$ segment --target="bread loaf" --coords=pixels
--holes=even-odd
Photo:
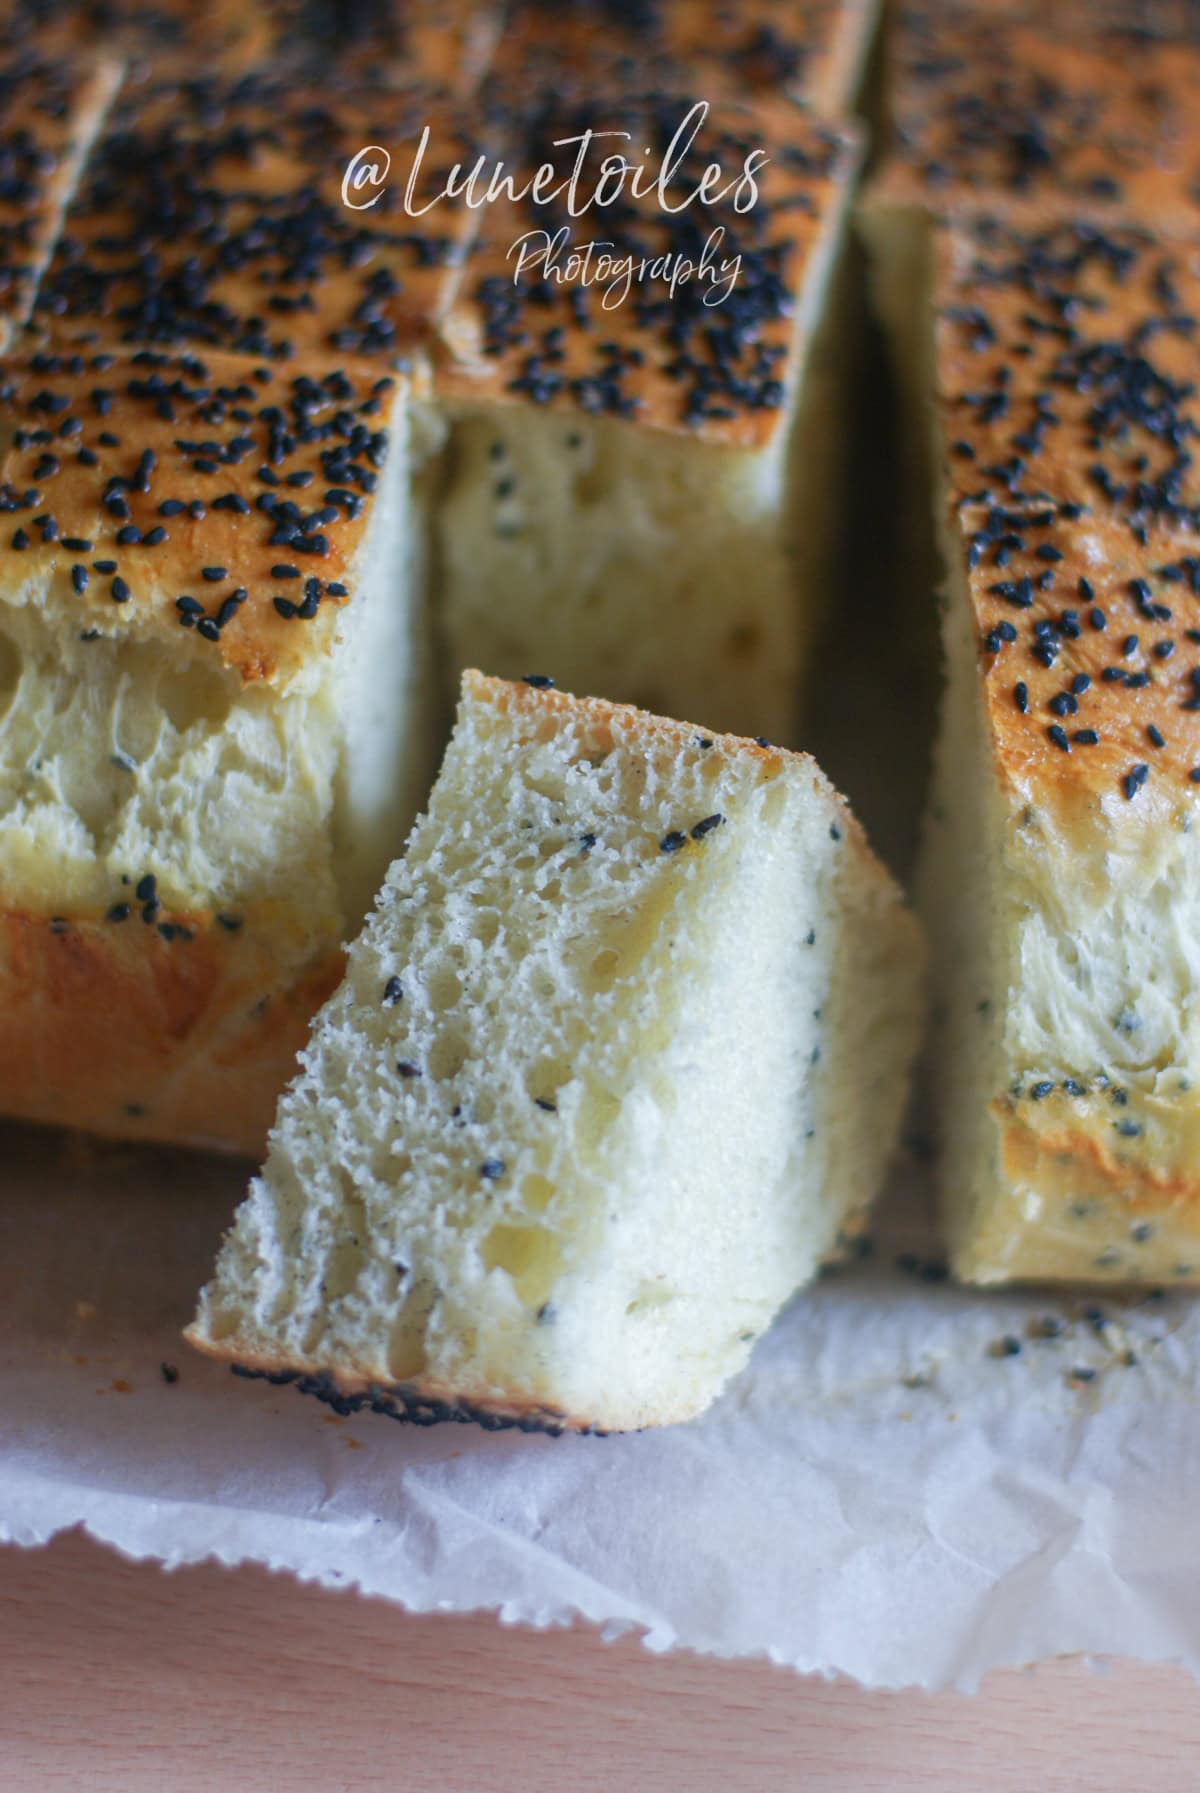
[[[549,1429],[625,1429],[688,1419],[712,1401],[782,1303],[863,1218],[895,1142],[918,1018],[919,946],[912,920],[847,810],[811,760],[604,703],[466,674],[456,730],[429,805],[350,956],[346,981],[317,1019],[300,1075],[282,1102],[266,1167],[239,1212],[188,1338],[203,1351],[323,1395],[345,1412],[360,1404],[426,1421],[455,1417]]]
[[[925,900],[936,937],[938,1111],[943,1132],[942,1187],[954,1269],[969,1281],[1060,1279],[1093,1282],[1200,1282],[1200,1022],[1196,1000],[1200,889],[1200,488],[1189,447],[1197,431],[1194,318],[1200,306],[1200,250],[1136,228],[1062,224],[1032,231],[978,219],[943,228],[935,238],[935,403],[948,591],[944,616],[949,682],[926,859]]]
[[[0,1073],[5,1112],[127,1136],[192,1141],[257,1151],[309,1014],[340,974],[341,947],[402,840],[424,782],[420,600],[402,577],[410,524],[405,416],[394,376],[309,375],[215,354],[201,358],[145,352],[33,355],[7,362],[0,380]]]

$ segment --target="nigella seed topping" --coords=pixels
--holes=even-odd
[[[718,813],[713,813],[694,825],[690,831],[693,840],[700,840],[717,828],[723,825],[725,820],[724,816]]]
[[[403,990],[401,982],[398,976],[392,975],[388,979],[385,985],[382,999],[385,1007],[395,1006],[403,999]]]
[[[1183,376],[1200,318],[1200,274],[1181,245],[1126,218],[1022,225],[962,208],[945,226],[935,301],[940,319],[937,396],[947,443],[966,442],[970,456],[948,455],[942,471],[960,521],[978,639],[992,653],[1002,644],[1023,661],[1019,688],[1007,681],[987,685],[999,751],[1025,766],[1038,735],[1065,757],[1055,768],[1053,801],[1110,800],[1114,791],[1135,807],[1151,773],[1140,754],[1153,749],[1155,778],[1197,785],[1190,772],[1200,753],[1200,667],[1195,664],[1200,632],[1192,607],[1200,592],[1200,385]],[[980,674],[988,680],[996,665],[980,656]],[[1015,628],[1018,640],[1009,644],[1002,625]],[[989,134],[976,117],[980,143]]]
[[[479,1167],[479,1174],[482,1179],[489,1181],[496,1181],[504,1176],[507,1168],[504,1160],[495,1157],[491,1157],[484,1160]]]
[[[659,840],[660,851],[666,854],[676,853],[686,845],[687,835],[678,831],[670,831]]]
[[[45,353],[7,362],[0,406],[5,406],[16,445],[0,508],[29,510],[19,522],[27,548],[41,540],[69,543],[63,572],[81,597],[102,576],[105,596],[120,605],[136,603],[147,628],[163,613],[208,642],[249,678],[288,674],[309,649],[282,639],[282,622],[299,617],[317,629],[324,601],[349,597],[342,569],[356,554],[371,522],[370,503],[389,450],[383,395],[396,381],[331,369],[323,356],[310,363],[325,371],[303,373],[266,358],[256,366],[241,341],[234,357],[132,348],[120,362],[97,352]],[[143,585],[127,557],[161,549],[173,538],[194,589],[242,579],[235,592],[220,592],[210,609]],[[82,438],[97,445],[91,463],[71,461],[53,476],[46,460],[46,417],[53,407],[80,412],[85,433],[100,391],[108,428]],[[207,502],[195,496],[195,474],[205,466],[220,470]],[[238,563],[227,567],[211,548],[232,539],[236,529]],[[34,469],[55,491],[54,511],[43,507],[50,493],[30,483]],[[257,484],[258,467],[277,469],[273,486]],[[285,578],[297,596],[277,605]],[[108,360],[106,385],[97,386],[96,369]],[[313,556],[322,558],[321,578],[312,576]],[[73,418],[56,418],[58,435]],[[336,504],[315,496],[336,493]]]

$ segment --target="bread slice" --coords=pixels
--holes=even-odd
[[[1200,1282],[1200,1025],[1196,997],[1200,900],[1200,486],[1188,447],[1198,427],[1193,320],[1200,305],[1200,250],[1136,229],[1063,224],[1031,233],[983,220],[943,229],[935,240],[937,449],[948,577],[944,632],[949,680],[923,884],[936,955],[937,1068],[944,1206],[954,1268],[967,1281]]]
[[[452,108],[426,84],[392,89],[334,84],[305,87],[275,70],[239,74],[211,73],[181,81],[174,75],[125,86],[93,150],[38,295],[37,321],[57,343],[195,348],[270,360],[301,358],[314,370],[362,360],[388,372],[427,343],[453,292],[464,238],[474,230],[474,213],[454,200],[432,203],[451,161],[471,162],[472,144]],[[418,221],[403,212],[408,164],[426,124],[434,144],[414,183],[413,204],[430,207]],[[372,145],[379,153],[366,157],[382,184],[342,190],[350,164]]]
[[[298,374],[231,358],[39,354],[7,363],[0,384],[0,866],[0,1111],[114,1135],[190,1141],[258,1152],[310,1015],[341,974],[341,949],[402,842],[426,778],[424,631],[415,571],[404,570],[412,531],[402,389],[396,378]]]
[[[37,285],[86,154],[119,81],[119,65],[111,60],[79,59],[48,55],[28,46],[21,50],[10,49],[0,60],[0,348],[7,348],[14,329],[25,322],[33,305]]]
[[[701,1411],[740,1366],[777,1309],[864,1216],[894,1146],[919,1016],[919,944],[913,922],[847,809],[811,760],[601,702],[466,674],[456,729],[430,802],[351,956],[346,981],[317,1019],[300,1075],[281,1105],[267,1165],[239,1212],[188,1338],[204,1351],[335,1400],[413,1416],[607,1431],[681,1421]]]
[[[802,656],[828,603],[830,541],[841,469],[839,426],[845,381],[837,330],[848,314],[830,301],[858,149],[855,140],[782,99],[715,106],[681,165],[672,204],[718,162],[732,183],[756,148],[768,154],[757,204],[737,212],[733,198],[666,211],[652,194],[570,221],[558,208],[502,202],[491,205],[440,333],[449,351],[435,371],[435,394],[451,425],[438,522],[438,587],[450,665],[487,664],[511,676],[538,665],[564,683],[672,714],[704,714],[722,729],[794,740]],[[669,95],[634,95],[535,95],[505,115],[509,158],[517,167],[568,166],[575,153],[554,145],[586,128],[623,130],[661,156],[694,102]],[[511,248],[528,233],[563,228],[577,247],[602,238],[652,272],[626,286],[595,281],[564,252],[553,278],[536,265],[518,270]],[[718,260],[739,257],[737,282],[714,304],[722,287],[696,277],[670,288],[661,257],[699,258],[712,231]]]
[[[1061,0],[1051,9],[1022,0],[993,4],[954,0],[944,6],[906,0],[897,9],[888,40],[886,102],[889,119],[883,162],[863,198],[859,214],[872,251],[874,295],[895,347],[897,371],[909,416],[916,416],[926,384],[924,218],[975,215],[1000,216],[1027,228],[1086,216],[1101,224],[1153,220],[1156,228],[1186,236],[1200,232],[1200,200],[1194,174],[1200,159],[1200,124],[1190,100],[1200,78],[1200,48],[1193,7],[1126,0]]]

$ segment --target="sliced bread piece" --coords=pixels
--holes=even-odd
[[[534,1428],[623,1429],[685,1420],[708,1406],[784,1301],[864,1218],[895,1143],[919,1017],[920,949],[914,923],[846,807],[811,760],[601,702],[467,674],[455,733],[430,802],[351,956],[346,981],[318,1018],[300,1075],[281,1105],[267,1166],[238,1213],[188,1338],[203,1351],[335,1400],[421,1419],[473,1418]]]
[[[1031,233],[983,220],[941,231],[936,240],[936,399],[942,527],[949,581],[944,620],[949,681],[924,873],[924,902],[936,939],[936,1056],[945,1218],[955,1272],[970,1281],[1200,1282],[1200,483],[1188,447],[1200,428],[1193,321],[1200,307],[1200,250],[1136,230],[1065,224]]]
[[[780,98],[716,105],[679,161],[667,208],[647,190],[571,219],[560,202],[491,204],[441,332],[450,352],[435,371],[435,393],[451,425],[437,537],[439,591],[451,668],[484,663],[514,677],[534,663],[568,684],[670,714],[706,715],[718,728],[794,741],[804,652],[829,604],[831,531],[835,527],[845,378],[839,329],[851,314],[832,299],[857,151],[855,140]],[[520,92],[502,111],[508,163],[526,171],[547,163],[568,174],[575,152],[561,145],[585,129],[622,131],[658,165],[695,102],[677,94]],[[686,203],[710,163],[724,170],[723,198]],[[758,152],[771,158],[748,183],[742,168]],[[520,266],[514,256],[523,240],[535,260]],[[553,239],[553,266],[535,257]]]
[[[428,775],[422,609],[404,558],[412,537],[404,404],[397,379],[288,372],[229,357],[143,353],[36,355],[7,362],[0,380],[0,500],[6,519],[0,558],[0,1112],[112,1134],[223,1145],[258,1155],[310,1015],[341,976],[341,942],[355,930],[410,824]]]
[[[461,241],[474,230],[474,214],[456,200],[435,201],[450,161],[472,161],[471,146],[452,107],[426,83],[395,89],[300,83],[273,67],[248,73],[211,72],[182,81],[175,74],[125,85],[95,143],[38,294],[37,322],[57,342],[206,348],[265,360],[299,359],[312,370],[364,360],[387,372],[427,342],[453,291]],[[413,177],[413,204],[428,207],[418,220],[404,211],[408,169],[425,125],[434,145]],[[342,186],[352,162],[370,147],[365,162],[379,180],[364,187]]]

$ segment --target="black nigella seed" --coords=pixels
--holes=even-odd
[[[126,921],[132,913],[132,909],[130,903],[119,903],[114,905],[108,910],[106,919],[113,923],[120,923]]]
[[[694,840],[699,840],[724,823],[724,818],[722,814],[714,813],[694,825],[691,830],[691,835]]]
[[[205,581],[213,583],[223,581],[227,576],[226,568],[218,566],[210,566],[202,569],[202,576]]]
[[[383,1006],[393,1006],[401,1001],[403,994],[402,986],[399,977],[393,975],[388,979],[384,989],[383,998]]]
[[[404,1079],[419,1078],[422,1074],[419,1067],[411,1061],[401,1060],[397,1062],[397,1072]]]
[[[1076,730],[1073,739],[1078,744],[1088,746],[1099,744],[1099,735],[1096,730],[1088,728]]]
[[[301,576],[298,568],[289,564],[281,563],[271,566],[271,577],[279,579],[297,579]]]
[[[205,639],[211,641],[218,641],[220,637],[220,629],[216,620],[205,615],[195,625],[198,634]]]
[[[148,902],[154,900],[156,896],[156,877],[152,874],[147,874],[141,878],[135,887],[135,895],[139,902]]]
[[[554,687],[555,682],[553,678],[546,675],[534,674],[524,675],[523,682],[535,689],[550,689]]]
[[[123,603],[129,601],[131,594],[130,589],[124,579],[119,576],[113,577],[111,587],[111,595],[114,602]]]
[[[90,576],[88,569],[80,564],[74,564],[71,570],[71,576],[74,589],[77,594],[82,594],[87,587]]]
[[[1052,1081],[1043,1080],[1031,1085],[1029,1093],[1032,1099],[1036,1101],[1042,1100],[1051,1094],[1055,1087]]]
[[[1122,779],[1122,787],[1126,798],[1131,801],[1149,777],[1149,766],[1143,763],[1134,766]]]
[[[274,596],[273,605],[278,614],[285,619],[293,619],[297,614],[298,607],[293,601],[281,596]]]
[[[218,912],[215,919],[222,928],[230,932],[238,932],[242,926],[242,921],[240,917],[226,912]]]
[[[1018,682],[1014,688],[1014,700],[1018,711],[1023,714],[1028,712],[1029,705],[1027,685],[1023,682]]]
[[[686,843],[686,836],[680,831],[671,831],[659,840],[660,850],[665,853],[673,853],[679,851]]]
[[[506,1165],[504,1160],[497,1158],[487,1158],[479,1166],[479,1176],[485,1180],[494,1181],[500,1179],[505,1174]]]
[[[1046,732],[1051,742],[1063,752],[1070,752],[1070,743],[1065,731],[1059,724],[1049,726]]]
[[[1166,744],[1165,739],[1160,730],[1152,724],[1147,727],[1147,735],[1152,745],[1157,748],[1163,748]]]

